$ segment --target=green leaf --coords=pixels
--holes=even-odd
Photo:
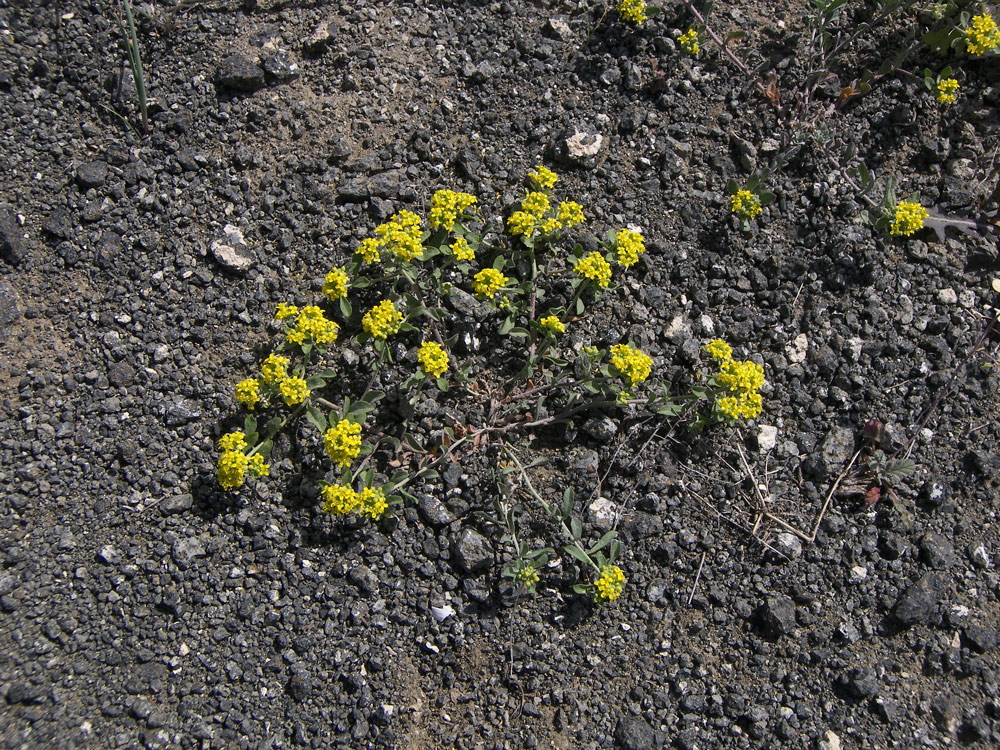
[[[273,440],[268,439],[263,441],[257,451],[262,457],[267,458],[270,454],[273,448]]]
[[[344,318],[349,318],[352,314],[353,310],[351,305],[347,297],[341,297],[339,301],[339,308],[341,313]]]
[[[582,525],[579,519],[573,516],[570,520],[570,530],[574,541],[579,541],[582,536]]]
[[[244,420],[243,429],[248,442],[251,442],[251,435],[256,435],[257,429],[257,420],[251,415],[247,415]]]
[[[678,416],[682,413],[683,409],[679,403],[669,402],[660,407],[657,411],[659,415],[667,417],[674,417]]]
[[[582,315],[585,311],[585,305],[582,299],[578,297],[576,300],[575,309],[577,315]]]
[[[498,332],[500,336],[504,336],[508,334],[513,329],[515,325],[514,321],[512,317],[508,317],[502,322]]]
[[[281,427],[282,423],[282,419],[276,415],[266,424],[265,431],[268,439],[273,438],[277,433]]]
[[[449,383],[448,378],[443,377],[435,378],[435,382],[438,389],[443,392],[447,392],[449,389]]]
[[[609,530],[603,535],[595,545],[590,548],[589,553],[593,554],[604,548],[616,538],[617,534],[616,530]]]
[[[610,556],[609,558],[612,563],[619,558],[621,553],[621,545],[620,541],[616,539],[612,543],[609,554]]]
[[[572,487],[570,487],[564,490],[562,504],[562,514],[563,518],[569,518],[572,513],[575,501],[575,493]]]
[[[591,592],[592,588],[591,584],[578,583],[573,585],[573,591],[578,594],[587,594]]]
[[[316,390],[324,388],[326,385],[326,379],[317,374],[306,379],[306,386],[311,390]]]
[[[585,565],[589,567],[591,563],[586,554],[575,545],[565,545],[564,548],[565,552]]]
[[[322,411],[317,407],[313,405],[309,405],[306,410],[306,419],[322,433],[325,433],[327,426],[327,421]]]

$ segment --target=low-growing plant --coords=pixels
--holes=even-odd
[[[119,26],[122,33],[125,58],[131,70],[136,89],[143,130],[145,132],[149,131],[146,85],[141,56],[132,10],[131,0],[120,0],[119,9]]]
[[[727,184],[727,191],[730,196],[730,207],[732,214],[739,219],[741,231],[748,232],[751,227],[750,222],[755,220],[763,210],[763,208],[773,202],[775,195],[766,189],[766,181],[769,176],[769,170],[762,170],[752,175],[742,187],[735,179],[730,179]]]
[[[401,210],[360,243],[350,261],[324,275],[322,304],[299,307],[281,301],[273,315],[282,337],[255,375],[236,384],[235,401],[248,411],[242,433],[229,433],[220,441],[219,482],[225,490],[237,490],[247,478],[269,477],[268,457],[279,432],[321,448],[325,477],[318,479],[322,509],[335,516],[360,515],[375,520],[393,506],[413,498],[412,486],[435,479],[441,466],[493,445],[506,464],[503,470],[554,523],[565,540],[563,552],[586,564],[591,574],[579,586],[600,601],[612,601],[621,593],[625,577],[613,563],[621,551],[613,532],[587,546],[569,493],[558,503],[545,500],[528,475],[535,462],[522,462],[515,450],[532,432],[565,423],[584,412],[602,409],[688,419],[699,429],[713,423],[732,424],[760,414],[764,370],[753,362],[734,360],[729,345],[718,339],[705,346],[716,369],[699,384],[678,395],[652,377],[654,359],[630,342],[609,343],[591,338],[581,321],[646,253],[645,237],[635,228],[610,229],[604,241],[591,240],[587,250],[577,238],[586,219],[580,203],[554,198],[557,175],[542,165],[529,173],[529,190],[498,232],[480,218],[474,195],[441,189],[432,196],[426,221],[413,211]],[[532,591],[555,546],[548,544],[532,551],[519,540],[513,497],[496,501],[495,510],[515,555],[503,571]],[[410,414],[421,409],[430,414],[466,413],[469,418],[449,417],[435,429],[416,431]],[[479,358],[470,321],[484,318],[487,356]],[[349,365],[335,355],[334,344],[344,340],[364,361]],[[452,409],[435,406],[444,399]]]

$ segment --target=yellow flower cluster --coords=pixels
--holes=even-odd
[[[901,201],[896,205],[894,218],[890,226],[890,234],[898,236],[909,236],[923,228],[925,220],[929,214],[926,208],[918,203],[910,201]]]
[[[274,318],[278,320],[283,320],[298,314],[298,307],[282,302],[277,305],[277,307]]]
[[[322,289],[322,293],[331,301],[335,301],[347,296],[349,278],[345,270],[341,266],[330,270],[326,275]]]
[[[439,190],[432,196],[430,213],[428,223],[432,229],[442,228],[448,231],[453,229],[456,219],[478,201],[473,195],[449,190]]]
[[[449,357],[447,353],[440,344],[433,342],[425,342],[421,346],[418,352],[418,361],[424,372],[439,378],[447,371],[449,364]]]
[[[700,50],[698,34],[695,28],[690,28],[687,32],[681,35],[678,40],[683,50],[687,53],[693,56],[697,56]]]
[[[531,590],[539,582],[539,575],[536,569],[531,564],[525,564],[517,570],[514,576],[515,580],[521,582],[527,589]]]
[[[936,98],[938,102],[945,104],[951,104],[956,102],[957,98],[957,93],[960,87],[958,81],[953,78],[947,78],[938,82],[936,87],[937,91]]]
[[[762,207],[758,196],[746,189],[739,189],[735,194],[730,197],[731,211],[738,216],[751,220],[755,219],[762,211]]]
[[[640,233],[631,231],[624,228],[617,231],[615,241],[615,246],[618,258],[618,263],[622,266],[627,268],[635,264],[641,255],[645,253],[644,236]]]
[[[290,406],[299,404],[306,400],[310,394],[310,390],[307,386],[306,381],[300,377],[293,376],[287,377],[279,383],[279,390],[285,403]]]
[[[490,298],[507,283],[508,278],[499,271],[493,268],[486,268],[478,272],[474,277],[473,286],[473,290],[476,295],[481,298]]]
[[[248,456],[245,452],[247,446],[245,434],[241,431],[234,431],[223,436],[219,441],[218,445],[221,452],[218,464],[218,480],[221,487],[226,490],[235,489],[243,485],[247,471],[257,477],[269,475],[269,466],[264,461],[262,456],[258,452]]]
[[[623,378],[631,382],[631,386],[635,387],[646,380],[651,372],[652,358],[640,350],[624,344],[619,344],[611,347],[611,364]]]
[[[235,399],[238,404],[249,410],[253,410],[260,401],[260,382],[255,378],[250,378],[244,380],[237,384],[235,391]]]
[[[456,261],[471,261],[475,260],[475,252],[464,237],[458,237],[451,243],[450,248]]]
[[[558,176],[552,171],[543,165],[538,165],[536,169],[528,172],[528,176],[531,181],[540,188],[544,190],[550,190],[558,180]]]
[[[322,502],[322,510],[333,515],[345,516],[355,511],[368,516],[373,520],[378,520],[388,507],[383,490],[379,488],[364,487],[359,494],[350,487],[338,484],[328,484],[323,486],[321,490]]]
[[[620,597],[624,589],[626,579],[623,572],[618,566],[610,565],[604,565],[601,569],[601,574],[595,583],[596,590],[595,595],[595,600],[600,603],[614,601]]]
[[[718,382],[728,390],[730,395],[719,397],[717,403],[720,412],[728,419],[734,422],[739,419],[752,419],[762,412],[762,399],[758,391],[765,383],[763,367],[749,360],[740,361],[732,359],[732,350],[729,344],[720,339],[715,339],[706,344],[705,349],[719,364]]]
[[[553,315],[549,315],[540,319],[539,324],[545,329],[555,334],[560,334],[565,332],[565,326],[557,316]]]
[[[572,201],[564,201],[559,204],[556,220],[565,228],[571,228],[584,222],[585,218],[582,207],[579,203]]]
[[[575,270],[578,275],[593,282],[593,283],[602,288],[606,288],[610,284],[611,276],[611,270],[610,266],[603,256],[595,251],[590,253],[576,263]]]
[[[402,314],[396,308],[394,303],[390,300],[382,300],[362,317],[362,326],[365,331],[374,338],[384,340],[390,335],[397,333],[403,320]]]
[[[346,466],[360,454],[361,446],[361,425],[347,420],[339,420],[337,425],[328,429],[324,436],[324,446],[331,460],[342,468]]]
[[[640,24],[647,20],[646,9],[646,4],[644,0],[620,0],[618,7],[619,15],[624,19],[635,23]]]
[[[318,345],[324,345],[332,343],[337,338],[339,327],[335,322],[327,319],[322,309],[314,305],[309,305],[294,313],[285,314],[285,318],[295,317],[295,323],[293,327],[286,329],[286,341],[301,346],[307,343],[314,343]]]
[[[283,380],[287,375],[286,369],[290,362],[289,358],[274,354],[270,354],[264,361],[261,366],[261,379],[265,385],[274,386]]]
[[[985,13],[980,15],[973,16],[971,26],[965,30],[966,46],[969,53],[976,55],[981,55],[1000,46],[1000,32],[991,14]]]
[[[409,262],[421,256],[423,231],[420,226],[421,220],[417,214],[406,210],[402,210],[389,219],[391,220],[376,227],[374,238],[365,239],[355,252],[367,263],[380,262],[382,250],[387,251],[403,262]]]

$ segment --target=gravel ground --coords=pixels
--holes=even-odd
[[[0,536],[0,738],[6,748],[383,748],[924,747],[1000,745],[998,662],[1000,431],[997,336],[981,337],[994,315],[995,241],[974,234],[887,240],[859,223],[861,204],[837,167],[846,152],[947,214],[970,217],[996,209],[998,117],[997,59],[963,62],[963,98],[943,110],[916,79],[899,75],[804,131],[804,145],[771,183],[777,199],[745,235],[729,215],[725,190],[792,142],[779,113],[715,51],[683,58],[674,40],[691,22],[679,5],[637,28],[571,3],[353,2],[157,3],[138,23],[153,103],[151,134],[138,137],[129,75],[117,96],[120,53],[108,3],[0,3]],[[613,433],[534,446],[551,458],[548,484],[608,496],[620,509],[627,591],[601,609],[572,592],[574,569],[557,569],[531,601],[504,596],[501,548],[481,572],[464,573],[468,529],[499,539],[475,512],[491,502],[486,455],[425,488],[428,498],[378,525],[336,525],[317,510],[315,488],[279,444],[279,479],[233,498],[215,488],[215,441],[235,415],[231,393],[273,339],[274,303],[315,301],[325,272],[399,207],[425,212],[431,191],[444,186],[476,193],[498,215],[521,197],[526,170],[548,163],[598,228],[637,224],[650,247],[622,295],[596,312],[589,335],[604,344],[639,341],[666,379],[690,377],[703,341],[719,335],[766,366],[764,415],[736,431],[684,432],[635,458],[640,443],[613,411]],[[803,3],[739,3],[716,12],[719,28],[743,28],[740,53],[767,62],[786,92],[802,71]],[[888,504],[829,495],[871,418],[884,421],[894,448],[915,440],[916,471],[897,485],[909,523]],[[842,60],[845,82],[904,36],[863,37]],[[564,142],[577,131],[589,134],[595,154],[571,160]],[[245,239],[234,256],[210,250],[229,224]],[[771,516],[755,523],[761,496]],[[431,607],[455,609],[440,622]]]

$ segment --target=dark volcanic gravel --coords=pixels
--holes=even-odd
[[[691,60],[675,43],[691,20],[677,4],[638,29],[576,3],[163,1],[136,13],[151,97],[151,133],[139,137],[131,76],[118,83],[121,56],[113,3],[0,3],[0,554],[0,743],[6,748],[679,748],[1000,746],[997,628],[1000,617],[1000,409],[997,336],[976,344],[994,315],[997,248],[989,237],[925,233],[890,241],[859,222],[861,204],[838,164],[848,153],[943,212],[965,217],[996,208],[999,91],[995,58],[962,62],[962,98],[942,109],[914,76],[895,75],[821,122],[770,185],[778,198],[745,235],[729,213],[725,185],[766,164],[795,134],[716,49]],[[560,173],[559,194],[583,203],[595,233],[632,223],[646,235],[649,252],[596,314],[587,335],[602,346],[632,340],[654,357],[659,377],[689,383],[703,342],[718,335],[765,366],[764,412],[756,422],[699,436],[682,431],[631,463],[638,446],[616,412],[588,416],[561,442],[531,446],[550,458],[550,487],[576,486],[578,498],[605,497],[619,515],[627,586],[621,600],[600,609],[571,591],[576,569],[564,559],[530,600],[514,597],[499,573],[509,551],[480,516],[492,497],[487,456],[419,489],[420,501],[378,524],[336,524],[318,512],[315,487],[285,441],[275,449],[275,479],[231,498],[214,485],[215,442],[235,413],[231,392],[269,345],[274,304],[315,301],[325,272],[400,207],[426,213],[430,192],[443,186],[472,192],[497,217],[522,196],[525,172],[543,162]],[[716,4],[715,23],[749,32],[737,51],[766,66],[787,93],[802,70],[804,2]],[[895,485],[909,522],[884,498],[874,507],[838,492],[812,531],[869,418],[884,421],[892,446],[914,443],[915,472]],[[832,95],[903,40],[908,21],[851,47]],[[474,300],[452,297],[457,316],[479,324],[485,315]],[[601,505],[579,509],[589,535],[603,522]],[[759,503],[802,536],[754,512]]]

